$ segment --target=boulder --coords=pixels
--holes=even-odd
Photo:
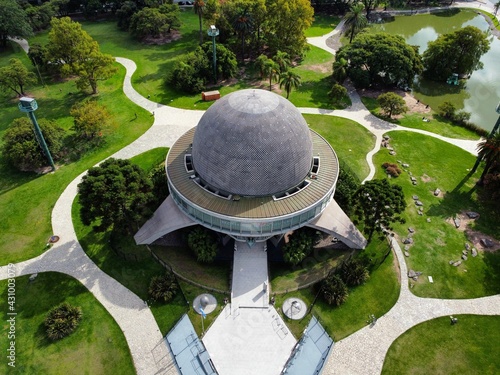
[[[410,249],[410,246],[409,245],[405,245],[404,248],[405,252],[406,251]]]
[[[410,177],[410,178],[412,182],[416,182],[418,180],[413,176]]]
[[[484,238],[480,240],[481,245],[486,248],[490,248],[494,246],[494,242],[491,240],[487,238]]]
[[[452,264],[452,265],[456,267],[460,266],[462,263],[463,262],[459,260],[457,261]]]
[[[477,251],[475,247],[474,247],[471,249],[471,253],[472,257],[476,257],[478,255]]]
[[[427,218],[426,220],[429,224],[431,222],[431,218]]]
[[[412,185],[416,186],[417,184],[417,182],[416,181],[412,181]]]
[[[384,135],[383,138],[383,139],[387,141],[391,138],[387,135]]]
[[[471,219],[475,219],[479,217],[480,216],[479,213],[475,212],[467,212],[466,215]]]
[[[421,272],[420,273],[415,271],[411,269],[408,272],[408,277],[413,279],[416,280]]]
[[[414,195],[412,196],[413,200],[418,200],[419,198],[419,196],[418,195]]]
[[[404,255],[407,257],[411,256],[410,255],[410,253],[406,251],[405,250]]]
[[[403,240],[403,244],[413,244],[413,238],[409,237],[410,238],[407,238]]]
[[[394,150],[391,146],[390,148],[387,144],[387,149],[390,151],[394,151]]]
[[[420,200],[416,200],[415,203],[416,206],[423,206],[423,204]]]
[[[469,243],[467,241],[465,244],[465,249],[468,251],[470,251],[471,247]]]
[[[423,211],[423,207],[421,205],[418,209],[419,211]]]
[[[434,192],[434,195],[437,196],[441,193],[441,190],[438,188],[436,188]]]
[[[454,260],[450,260],[449,263],[451,265],[453,265],[455,261]]]
[[[461,220],[457,217],[456,217],[453,219],[455,227],[458,228],[459,228],[461,224]]]
[[[468,254],[467,250],[463,250],[462,253],[463,255],[467,255]]]
[[[418,211],[418,215],[422,216],[423,214],[423,212],[422,211]]]
[[[396,152],[392,150],[390,151],[389,152],[390,155],[395,155],[396,153]]]
[[[465,261],[468,259],[467,256],[468,255],[462,255],[462,257],[461,258]]]
[[[415,232],[414,228],[410,227],[409,226],[408,230],[410,233],[414,233]]]
[[[407,168],[411,167],[408,165],[410,164],[405,163],[404,164],[403,162],[402,167]]]

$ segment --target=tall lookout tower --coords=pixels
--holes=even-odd
[[[304,226],[312,227],[331,234],[351,248],[365,248],[366,241],[333,198],[339,171],[339,163],[335,152],[325,139],[310,129],[298,109],[286,99],[269,91],[254,89],[247,89],[232,93],[220,99],[207,110],[196,127],[183,134],[171,148],[167,156],[166,165],[170,194],[147,223],[134,235],[137,244],[148,244],[177,229],[197,224],[227,235],[250,246],[270,239],[279,240],[285,233]]]

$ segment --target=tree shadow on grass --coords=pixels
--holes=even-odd
[[[305,82],[296,90],[299,92],[310,92],[310,96],[311,102],[318,106],[320,108],[329,109],[333,109],[333,106],[329,97],[328,92],[330,91],[333,84],[332,81],[331,76],[327,76],[317,81],[313,81]]]

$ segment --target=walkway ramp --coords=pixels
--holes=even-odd
[[[239,308],[267,308],[269,304],[269,291],[266,243],[262,242],[255,243],[251,246],[244,242],[235,241],[235,247],[233,267],[232,288],[232,301],[233,311]]]

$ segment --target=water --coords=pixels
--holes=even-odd
[[[423,103],[428,104],[435,109],[444,101],[451,101],[458,109],[462,109],[472,114],[470,121],[487,130],[492,129],[498,117],[495,109],[500,100],[500,40],[490,35],[491,42],[490,49],[481,59],[483,68],[474,72],[468,80],[462,80],[458,86],[452,86],[445,83],[417,79],[414,86],[414,95]],[[455,14],[439,14],[404,16],[396,17],[395,21],[372,26],[375,31],[385,31],[389,33],[402,35],[409,44],[418,45],[420,53],[424,52],[429,42],[437,39],[440,34],[448,33],[466,26],[472,25],[484,31],[488,30],[488,25],[484,17],[471,10],[463,10]]]

